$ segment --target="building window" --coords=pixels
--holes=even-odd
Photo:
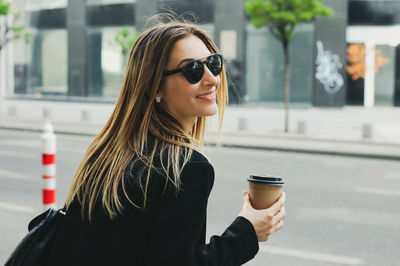
[[[88,31],[89,44],[88,59],[88,96],[91,97],[114,98],[118,96],[122,85],[128,58],[124,58],[120,46],[113,41],[117,33],[122,27],[100,27],[98,28],[90,28]],[[130,26],[131,31],[134,32],[136,28]]]
[[[243,100],[248,103],[263,102],[284,102],[284,69],[283,50],[280,43],[264,28],[256,29],[250,24],[247,26],[246,55],[246,94]],[[290,101],[300,103],[310,103],[312,91],[312,65],[314,24],[310,23],[305,23],[297,26],[289,47],[291,72],[291,96]]]
[[[40,30],[31,35],[32,41],[30,49],[28,64],[28,83],[27,94],[32,94],[39,98],[45,95],[67,95],[67,89],[67,31],[59,29],[61,30]]]

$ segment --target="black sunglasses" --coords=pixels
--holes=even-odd
[[[204,72],[204,62],[207,67],[214,76],[216,76],[220,74],[222,70],[223,64],[223,56],[220,54],[213,54],[209,56],[208,55],[207,60],[203,61],[197,60],[193,60],[189,62],[182,67],[177,69],[166,71],[163,72],[163,76],[168,76],[182,71],[184,75],[188,81],[192,84],[198,83],[202,79]]]

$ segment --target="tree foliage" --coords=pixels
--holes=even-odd
[[[322,5],[323,0],[247,0],[245,3],[245,9],[250,16],[251,22],[257,29],[264,26],[268,28],[272,35],[282,42],[290,40],[292,36],[296,25],[302,22],[313,20],[318,15],[328,16],[333,13],[332,9]]]
[[[19,25],[20,26],[13,25],[9,25],[5,22],[4,26],[0,25],[0,51],[4,48],[5,44],[15,39],[24,39],[25,42],[28,43],[30,42],[30,34],[26,32],[26,30],[25,26]],[[2,18],[6,19],[7,15],[10,13],[11,9],[10,3],[6,3],[2,0],[0,0],[0,18]],[[12,15],[14,15],[14,21],[18,20],[21,15],[21,13],[20,12],[16,12]]]
[[[0,16],[2,16],[7,15],[9,11],[10,5],[9,3],[4,3],[3,0],[0,0]]]
[[[131,32],[128,27],[122,27],[116,34],[114,40],[120,47],[123,55],[124,55],[125,59],[131,49],[138,38],[140,34],[141,33],[137,32],[131,33]]]

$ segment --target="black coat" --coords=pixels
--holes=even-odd
[[[150,180],[147,205],[145,209],[141,210],[127,204],[123,214],[111,221],[106,215],[101,205],[97,205],[94,210],[93,221],[89,223],[81,218],[79,203],[75,202],[70,206],[54,247],[54,251],[48,265],[136,265],[151,266],[170,265],[179,266],[202,265],[229,266],[240,265],[253,258],[258,251],[258,241],[252,224],[246,219],[242,217],[237,217],[221,236],[215,236],[211,237],[209,244],[205,244],[206,232],[206,212],[208,198],[214,182],[214,171],[212,166],[204,156],[194,150],[190,160],[181,173],[182,188],[177,194],[170,183],[164,193],[165,178],[159,174],[153,172]],[[126,172],[125,178],[128,192],[137,203],[144,199],[135,176],[139,167],[136,163],[134,168]]]

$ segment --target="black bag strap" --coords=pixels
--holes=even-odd
[[[28,225],[28,230],[30,231],[39,224],[39,223],[48,218],[49,215],[54,213],[55,211],[54,209],[50,208],[48,209],[31,220]],[[67,213],[67,209],[65,205],[64,206],[64,207],[56,211],[57,212],[63,215],[66,215]]]

